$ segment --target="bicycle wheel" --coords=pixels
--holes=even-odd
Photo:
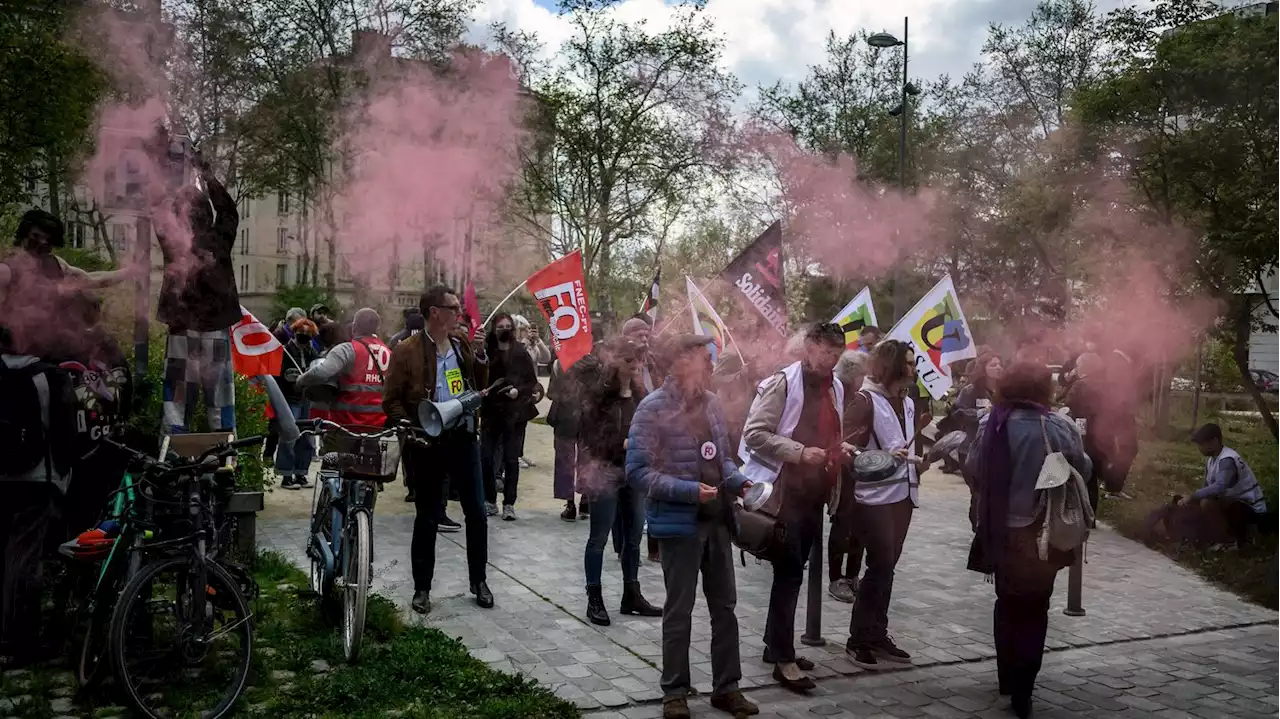
[[[86,611],[84,618],[76,628],[77,666],[77,679],[81,688],[88,688],[96,685],[104,675],[102,670],[108,663],[108,647],[110,608],[95,606],[94,610]]]
[[[371,567],[370,547],[371,537],[370,515],[364,511],[356,511],[344,541],[343,552],[343,613],[342,620],[344,653],[348,662],[357,662],[364,627]]]
[[[331,498],[327,483],[321,475],[318,479],[314,492],[307,554],[310,561],[310,588],[324,603],[332,588],[332,577],[328,576],[322,554],[316,544],[315,534],[320,533],[328,542],[330,538],[330,508]]]
[[[253,642],[252,616],[235,579],[216,562],[206,563],[204,617],[191,617],[194,567],[192,558],[173,558],[148,565],[125,586],[111,619],[110,649],[115,678],[136,710],[148,719],[220,719],[228,714],[245,689],[249,674]]]

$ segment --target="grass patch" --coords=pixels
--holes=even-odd
[[[343,661],[338,628],[309,594],[307,577],[277,554],[260,553],[253,569],[262,594],[253,605],[255,628],[255,653],[248,690],[236,707],[235,715],[295,719],[401,717],[405,719],[577,719],[581,712],[530,678],[504,674],[471,657],[461,643],[430,627],[405,627],[393,603],[380,595],[370,595],[361,661],[353,666]],[[19,674],[7,673],[0,677],[0,707],[5,715],[23,719],[46,719],[61,714],[98,717],[130,715],[118,707],[108,685],[92,693],[73,693],[60,688],[76,688],[68,666],[64,661]],[[73,706],[54,708],[61,694],[67,694]]]
[[[1127,537],[1139,538],[1146,518],[1151,511],[1164,504],[1175,494],[1186,495],[1203,486],[1205,459],[1188,439],[1167,440],[1151,437],[1141,440],[1140,451],[1124,491],[1135,498],[1130,501],[1102,501],[1100,516]],[[1210,551],[1165,544],[1156,548],[1218,585],[1269,608],[1277,609],[1277,536],[1255,536],[1254,544],[1242,551]],[[1274,511],[1280,498],[1277,488],[1278,466],[1278,444],[1259,420],[1212,414],[1206,417],[1202,414],[1201,422],[1216,422],[1223,427],[1225,443],[1240,453],[1250,465],[1264,490],[1269,509]],[[1186,417],[1175,416],[1174,427],[1190,427],[1189,412]]]

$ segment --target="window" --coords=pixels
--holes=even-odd
[[[109,230],[110,234],[110,241],[116,253],[118,258],[126,251],[126,239],[125,226],[122,224],[112,223]]]
[[[240,231],[240,254],[245,255],[249,255],[249,241],[248,228],[242,228]]]
[[[287,249],[288,237],[287,228],[281,227],[277,229],[277,254],[284,254]]]
[[[296,259],[295,272],[295,278],[294,285],[303,285],[306,275],[306,267],[304,258],[300,256]]]
[[[240,291],[248,291],[249,271],[249,266],[243,263],[240,267]]]
[[[86,242],[86,234],[87,228],[83,223],[75,222],[72,226],[72,231],[70,241],[70,247],[78,249],[84,249]]]
[[[239,203],[239,215],[241,219],[246,219],[250,217],[251,199],[249,196],[244,196]]]
[[[278,195],[278,215],[285,215],[289,213],[290,209],[290,198],[288,192],[280,192]]]
[[[276,271],[276,287],[284,287],[287,283],[287,274],[288,264],[277,264]]]

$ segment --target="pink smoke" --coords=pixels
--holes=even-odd
[[[518,171],[518,146],[525,134],[523,121],[530,99],[521,92],[505,58],[478,52],[459,52],[446,73],[422,64],[388,58],[372,69],[379,77],[360,108],[348,116],[349,131],[337,142],[337,152],[347,154],[349,171],[337,187],[335,240],[352,273],[359,276],[386,276],[396,255],[401,263],[415,263],[425,250],[434,251],[436,260],[453,269],[471,269],[487,280],[498,270],[479,260],[487,254],[485,245],[502,240],[493,230],[501,224],[500,210],[505,194]],[[468,259],[445,242],[465,230],[472,232],[475,244],[471,268],[463,268]]]

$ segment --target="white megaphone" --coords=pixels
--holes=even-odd
[[[482,403],[483,395],[473,390],[467,390],[454,398],[440,403],[424,400],[419,404],[418,411],[420,425],[429,437],[438,438],[444,431],[455,428],[462,419],[469,415],[473,415]]]

